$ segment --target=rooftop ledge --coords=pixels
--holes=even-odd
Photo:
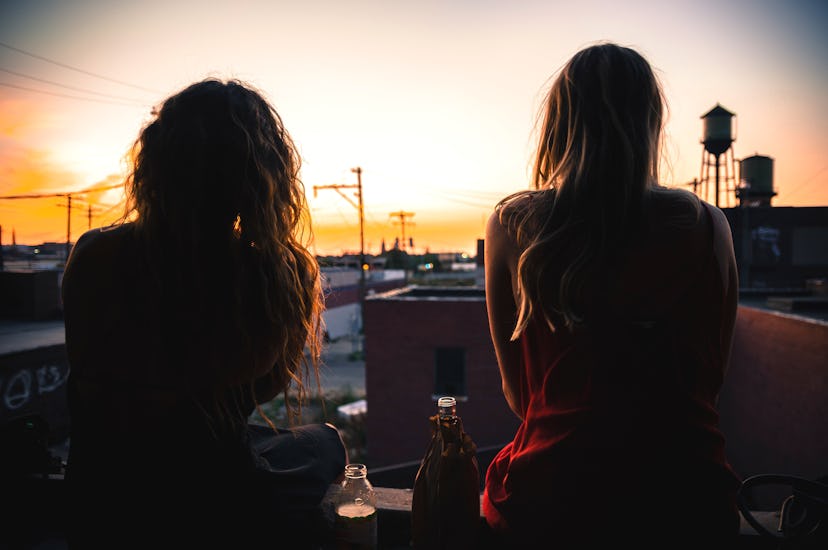
[[[373,295],[366,297],[366,300],[373,301],[449,301],[453,302],[462,301],[482,302],[485,301],[485,291],[483,287],[477,286],[456,287],[426,286],[410,285],[408,286]]]
[[[412,489],[404,489],[375,487],[375,492],[377,496],[379,548],[396,549],[410,549]],[[740,515],[740,535],[738,549],[776,549],[778,544],[761,536]],[[770,531],[774,531],[778,525],[779,517],[778,512],[754,512],[754,516]],[[332,487],[329,496],[335,493],[338,487]],[[482,525],[484,521],[481,508],[480,520]],[[677,533],[677,538],[682,534]]]
[[[35,547],[41,550],[66,550],[67,546],[57,525],[65,510],[50,504],[56,501],[55,497],[61,490],[63,475],[56,474],[45,477],[31,477],[32,485],[17,512],[26,515],[33,507],[37,507],[37,514],[29,516],[29,520],[35,516],[40,520],[36,528],[41,531],[41,539]],[[378,513],[378,549],[400,550],[411,548],[411,509],[413,489],[375,487]],[[778,547],[776,543],[760,536],[742,517],[738,549],[774,549]],[[771,531],[775,530],[779,517],[777,512],[754,512],[755,517]],[[324,513],[331,513],[333,500],[340,489],[339,485],[332,485],[322,503]],[[485,525],[481,510],[481,531]],[[4,544],[0,532],[0,548]],[[681,537],[681,533],[676,533],[676,537]],[[36,494],[39,498],[31,498]]]

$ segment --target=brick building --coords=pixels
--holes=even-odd
[[[458,397],[458,413],[463,420],[465,428],[480,448],[501,446],[512,439],[519,423],[503,398],[496,358],[489,334],[484,293],[482,288],[461,287],[444,288],[412,286],[367,298],[365,306],[365,337],[366,391],[369,403],[367,422],[369,466],[375,467],[391,465],[421,459],[431,436],[428,418],[436,412],[436,399],[444,394]]]
[[[368,460],[370,468],[399,465],[404,469],[408,488],[417,468],[403,464],[421,459],[431,435],[427,419],[436,412],[436,397],[444,393],[458,396],[458,410],[466,429],[484,453],[481,462],[481,476],[496,449],[511,440],[519,423],[503,399],[497,364],[488,329],[484,290],[480,288],[446,288],[408,287],[372,297],[366,301],[365,328]],[[790,473],[810,478],[825,475],[824,467],[828,462],[828,438],[824,437],[828,412],[828,322],[812,316],[792,315],[758,307],[739,305],[731,360],[719,401],[720,425],[731,464],[742,477],[771,472]]]
[[[358,333],[361,325],[360,316],[359,298],[360,294],[359,289],[360,272],[357,268],[339,267],[322,267],[322,274],[323,291],[325,295],[325,309],[323,313],[323,318],[327,335],[330,339],[336,339]],[[366,294],[379,293],[406,286],[405,272],[401,270],[377,270],[369,273],[366,279]]]

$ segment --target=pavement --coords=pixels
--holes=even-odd
[[[365,396],[365,363],[362,351],[362,336],[358,334],[356,338],[344,337],[326,343],[323,348],[322,355],[322,363],[320,367],[320,379],[323,393],[351,391],[356,397],[361,398]]]
[[[365,363],[362,354],[362,335],[342,337],[324,344],[322,354],[322,363],[320,367],[320,378],[324,393],[350,390],[357,396],[362,397],[365,393]],[[0,356],[65,343],[64,320],[32,321],[0,320]]]
[[[0,356],[8,354],[61,344],[65,342],[64,320],[34,321],[0,320]]]

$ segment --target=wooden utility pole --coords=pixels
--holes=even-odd
[[[32,199],[64,197],[67,199],[66,207],[67,209],[67,230],[65,248],[66,259],[68,259],[71,247],[71,221],[72,199],[73,195],[82,195],[90,193],[109,190],[122,187],[122,183],[98,188],[92,188],[80,191],[64,193],[32,194],[18,195],[0,196],[0,200],[9,200]],[[91,226],[91,208],[89,212]]]
[[[71,246],[71,220],[72,198],[72,194],[67,194],[67,230],[65,248],[65,259],[67,262],[69,257]]]
[[[397,212],[393,212],[389,214],[389,217],[394,218],[398,218],[398,221],[391,222],[395,225],[401,225],[401,232],[402,236],[401,241],[401,246],[402,250],[406,250],[407,245],[406,242],[405,230],[406,224],[406,219],[413,217],[416,213],[403,211],[402,210]],[[407,225],[414,225],[414,223],[409,221]]]
[[[364,322],[364,304],[366,292],[366,274],[367,266],[365,262],[364,235],[364,211],[363,196],[361,178],[362,171],[361,167],[355,167],[350,170],[357,175],[357,185],[336,184],[313,187],[315,198],[319,189],[330,189],[334,190],[353,206],[357,209],[359,217],[360,237],[360,261],[359,270],[360,274],[359,285],[360,321],[361,326]],[[344,189],[356,189],[357,202],[356,203],[347,195],[342,190]]]

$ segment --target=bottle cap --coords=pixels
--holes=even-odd
[[[456,406],[456,399],[451,396],[446,396],[438,399],[438,407],[443,408],[448,408]]]

